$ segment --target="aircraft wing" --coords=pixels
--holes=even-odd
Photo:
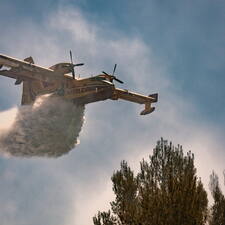
[[[133,103],[145,104],[145,109],[139,114],[144,115],[151,113],[155,110],[155,107],[151,107],[151,104],[157,102],[158,100],[158,94],[152,94],[148,96],[146,96],[125,90],[116,88],[114,91],[114,94],[112,99],[116,100],[117,99],[122,99],[128,101],[135,102]]]
[[[39,66],[34,64],[32,57],[31,57],[24,59],[24,61],[20,60],[4,55],[0,55],[0,75],[16,79],[17,80],[15,84],[19,84],[24,80],[38,80],[47,82],[54,81],[58,80],[63,78],[63,76],[56,73],[53,70]]]

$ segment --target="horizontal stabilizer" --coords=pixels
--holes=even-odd
[[[24,61],[29,63],[34,64],[34,61],[32,57],[31,56],[26,58],[25,57]]]

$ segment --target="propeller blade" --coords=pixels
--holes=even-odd
[[[76,64],[72,65],[75,67],[76,66],[83,66],[85,64],[83,63],[78,63],[80,64]]]
[[[102,71],[102,73],[111,77],[112,77],[112,80],[115,80],[120,83],[122,84],[125,83],[114,76],[110,75],[104,71]]]
[[[103,74],[108,75],[110,75],[104,71],[102,71]]]
[[[75,78],[75,73],[73,61],[72,52],[70,49],[70,54],[71,66],[71,70],[73,78],[74,80]]]
[[[117,65],[116,63],[114,66],[114,67],[112,75],[114,75]]]
[[[70,49],[70,56],[71,64],[73,64],[73,62],[72,51]]]
[[[124,82],[120,80],[115,77],[114,76],[114,80],[115,80],[120,83],[123,84]]]
[[[73,66],[71,71],[72,73],[73,79],[75,79],[75,71]]]

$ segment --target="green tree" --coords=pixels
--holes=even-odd
[[[95,225],[182,225],[203,225],[206,221],[208,200],[206,192],[203,187],[201,180],[196,177],[196,170],[194,166],[194,155],[189,151],[185,156],[181,146],[174,147],[171,142],[169,145],[165,140],[161,139],[157,144],[148,162],[144,160],[140,163],[140,172],[135,177],[134,173],[125,161],[121,161],[121,168],[113,174],[112,178],[113,186],[113,190],[115,194],[115,200],[111,204],[111,210],[105,214],[100,213],[92,219]],[[107,222],[103,222],[103,214],[105,219],[107,213]]]
[[[210,176],[210,188],[214,201],[214,203],[212,207],[211,208],[211,216],[209,222],[210,225],[225,225],[225,198],[219,186],[219,180],[217,174],[216,174],[213,172]]]

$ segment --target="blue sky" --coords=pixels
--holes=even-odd
[[[113,171],[119,167],[119,161],[126,158],[134,168],[138,168],[138,160],[148,156],[156,142],[161,136],[183,146],[187,150],[191,149],[196,155],[196,164],[200,175],[207,186],[209,173],[214,169],[220,174],[224,168],[225,151],[223,147],[223,139],[225,132],[225,92],[224,88],[225,78],[225,47],[224,43],[225,31],[225,2],[221,0],[175,1],[104,1],[100,0],[56,1],[49,0],[41,1],[25,1],[21,0],[7,1],[1,0],[0,26],[1,30],[0,53],[22,58],[32,55],[38,64],[49,66],[58,62],[68,60],[68,51],[73,48],[76,59],[85,62],[85,67],[79,70],[81,76],[96,74],[103,70],[111,72],[114,63],[118,63],[118,75],[125,83],[124,88],[147,94],[158,92],[160,97],[153,114],[145,117],[138,116],[141,108],[130,103],[109,101],[87,105],[85,115],[86,121],[80,136],[80,145],[67,155],[57,159],[19,159],[2,157],[0,161],[1,173],[0,186],[1,192],[0,203],[7,206],[0,214],[0,218],[4,225],[25,224],[91,224],[91,217],[100,209],[107,208],[109,201],[112,197],[110,178]],[[12,110],[20,104],[21,88],[13,86],[13,81],[0,77],[0,103],[1,117],[9,119],[14,114]]]

